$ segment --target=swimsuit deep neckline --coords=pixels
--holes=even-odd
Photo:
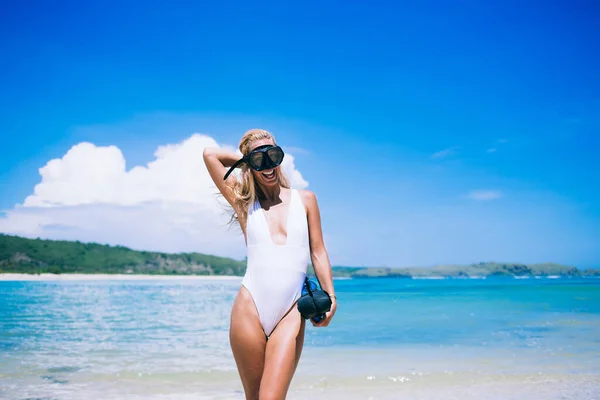
[[[280,247],[287,247],[289,240],[289,226],[290,216],[292,209],[292,204],[294,196],[294,189],[290,189],[290,198],[286,215],[285,227],[286,233],[285,240],[283,244],[276,244],[273,238],[264,209],[262,205],[258,199],[257,199],[260,209],[263,221],[265,224],[267,233],[269,237],[270,242],[273,246]]]

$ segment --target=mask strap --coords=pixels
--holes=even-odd
[[[307,290],[307,291],[312,298],[312,291],[310,287],[310,282],[308,278],[309,277],[305,277],[305,283]]]
[[[225,175],[224,178],[225,181],[229,175],[241,164],[244,162],[246,162],[246,157],[243,157],[243,158],[237,161],[233,164]]]

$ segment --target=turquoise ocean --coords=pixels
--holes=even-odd
[[[475,279],[335,279],[339,308],[331,325],[325,329],[307,325],[304,352],[287,398],[293,399],[600,399],[600,278],[533,278],[527,279],[501,278]],[[177,279],[0,281],[0,398],[21,400],[122,399],[243,399],[243,393],[228,342],[229,312],[242,279]]]

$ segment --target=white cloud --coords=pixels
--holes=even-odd
[[[493,200],[500,198],[503,196],[502,192],[501,192],[497,190],[473,190],[467,194],[467,198],[474,200],[480,201],[484,201]]]
[[[457,153],[458,147],[453,147],[447,148],[445,149],[437,152],[431,155],[432,158],[442,158],[454,155]]]
[[[291,146],[284,146],[283,149],[286,153],[290,152],[296,154],[310,154],[310,152],[304,148]]]
[[[155,152],[155,159],[146,165],[126,170],[126,161],[120,149],[115,146],[99,147],[87,142],[76,144],[61,158],[51,160],[39,170],[41,181],[23,203],[6,212],[4,217],[0,217],[0,232],[25,236],[88,241],[129,246],[134,248],[173,252],[194,251],[240,258],[244,256],[243,239],[238,228],[230,228],[222,199],[217,194],[217,190],[204,165],[202,152],[205,147],[220,147],[211,136],[195,134],[180,143],[160,146]],[[286,154],[283,166],[294,188],[304,188],[309,185],[295,167],[293,154]]]

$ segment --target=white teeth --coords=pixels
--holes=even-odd
[[[269,171],[271,172],[265,172],[261,173],[264,175],[262,176],[270,177],[274,174],[274,170]]]

